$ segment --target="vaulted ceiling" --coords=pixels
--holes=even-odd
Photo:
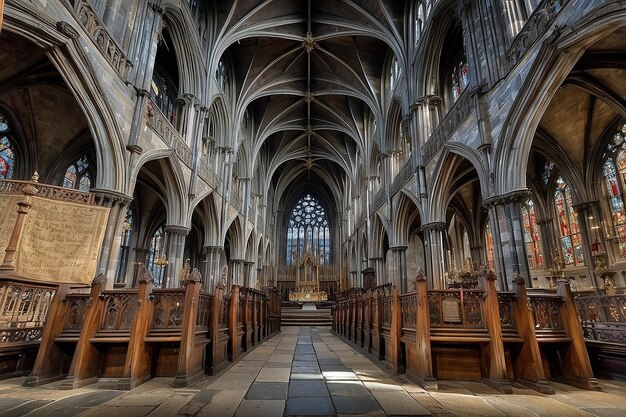
[[[375,118],[379,131],[390,107],[389,98],[383,97],[381,80],[384,66],[393,52],[404,63],[404,22],[405,2],[396,0],[371,0],[361,1],[339,0],[249,0],[249,1],[216,1],[216,17],[219,23],[215,34],[218,54],[223,53],[232,60],[236,85],[236,120],[241,120],[247,110],[251,116],[252,123],[249,142],[244,145],[250,171],[259,160],[259,155],[264,155],[269,180],[286,194],[298,194],[306,184],[336,198],[346,175],[354,184],[360,164],[369,158],[375,138],[373,123]]]

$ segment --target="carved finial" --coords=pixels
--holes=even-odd
[[[40,176],[39,175],[37,171],[34,171],[34,172],[31,178],[31,181],[37,183]]]
[[[421,269],[417,272],[416,277],[416,282],[422,282],[427,281],[427,277],[425,275],[423,270]]]
[[[99,284],[105,284],[106,282],[106,278],[104,274],[103,273],[99,273],[93,278],[92,282],[92,286]]]
[[[514,271],[513,275],[513,279],[512,282],[517,285],[521,286],[525,285],[525,280],[519,273],[519,271]]]
[[[486,280],[491,281],[495,281],[497,277],[496,276],[496,275],[492,269],[489,269],[485,266],[483,270],[483,274]]]
[[[189,274],[187,280],[189,282],[193,281],[194,282],[202,282],[202,277],[200,271],[196,268],[194,268]]]
[[[184,283],[189,277],[191,269],[190,264],[190,259],[186,259],[182,268],[179,274],[179,283]]]
[[[138,272],[139,278],[139,282],[151,283],[155,281],[154,280],[153,278],[152,273],[145,265],[141,264],[140,263],[139,270],[139,274]]]

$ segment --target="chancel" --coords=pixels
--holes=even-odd
[[[615,0],[0,0],[0,414],[17,415],[278,415],[626,415],[626,28],[626,2]]]

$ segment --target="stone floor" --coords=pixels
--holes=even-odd
[[[626,416],[626,382],[600,381],[603,392],[591,392],[552,382],[557,394],[549,396],[521,387],[514,387],[514,394],[502,394],[481,383],[439,381],[439,390],[426,391],[403,376],[393,375],[332,334],[327,328],[287,327],[278,335],[254,349],[220,375],[206,378],[194,386],[180,389],[171,388],[171,378],[156,378],[131,391],[113,391],[95,385],[72,391],[58,390],[58,382],[37,388],[22,388],[23,377],[0,381],[0,416],[56,417],[145,416],[153,417],[184,416],[237,416],[339,416],[343,415],[392,416],[422,415],[445,416],[607,416]]]

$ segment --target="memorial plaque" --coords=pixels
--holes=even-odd
[[[444,322],[453,323],[459,323],[463,320],[461,320],[460,302],[456,297],[449,296],[442,301],[443,319]]]
[[[95,275],[98,258],[104,235],[109,209],[102,207],[59,201],[38,197],[32,197],[32,207],[27,215],[16,255],[16,273],[29,279],[57,283],[76,283],[89,284]]]

